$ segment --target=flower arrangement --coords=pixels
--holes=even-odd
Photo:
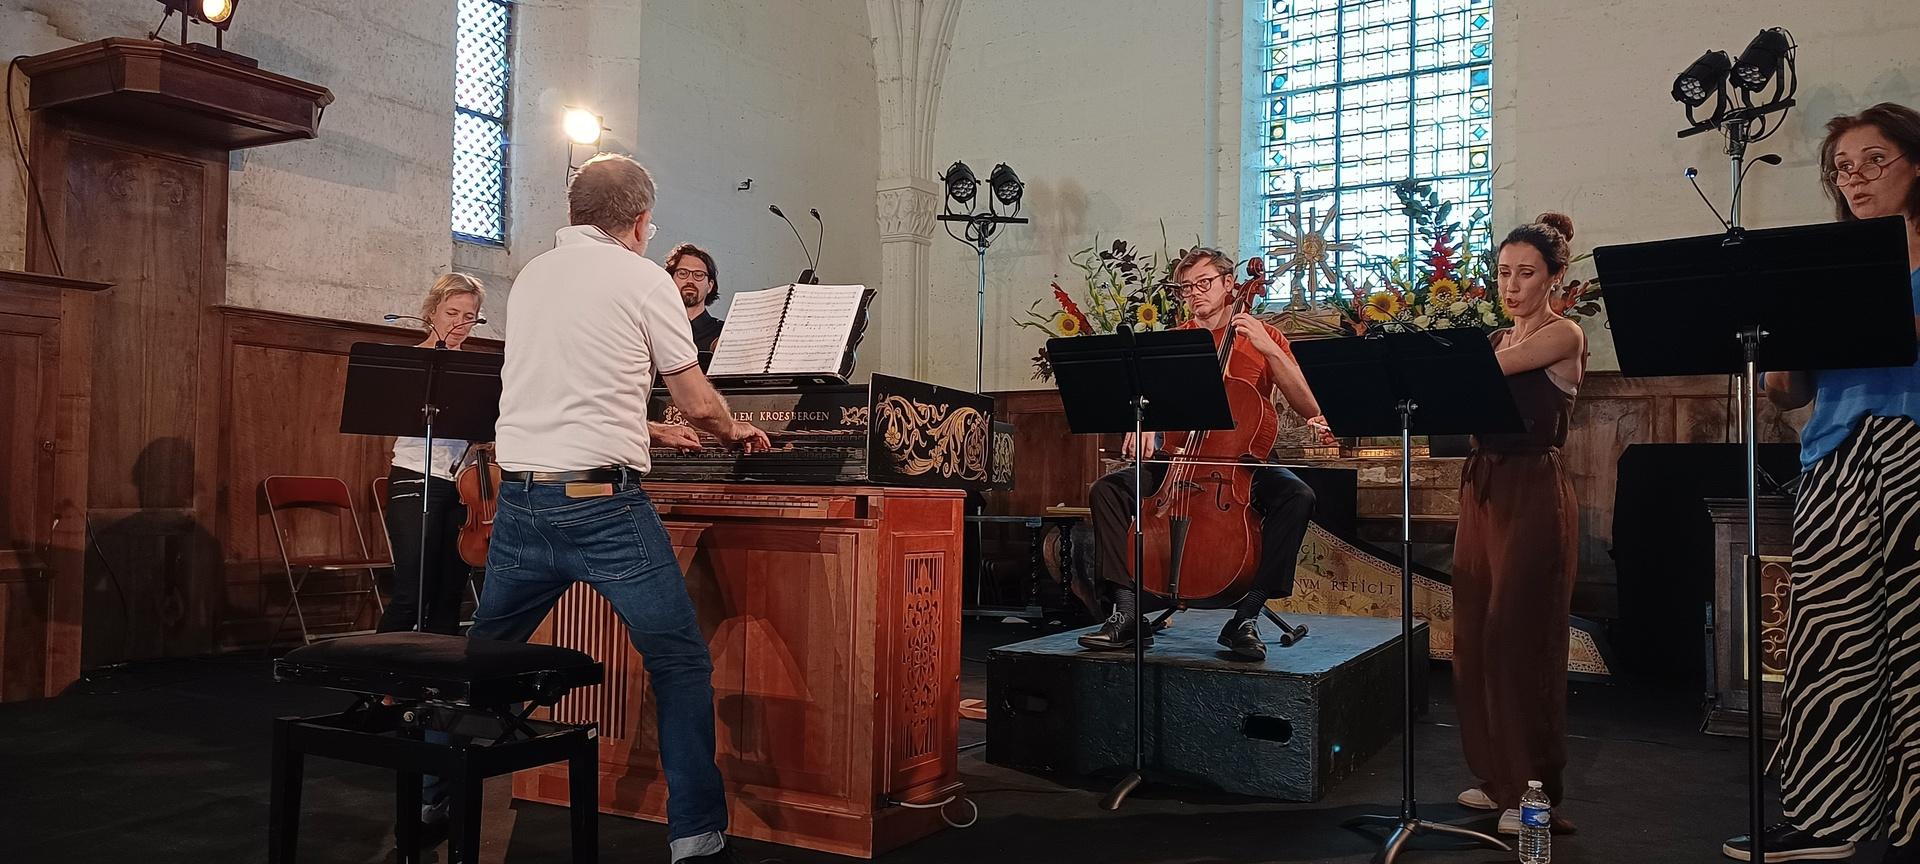
[[[1512,320],[1498,297],[1494,250],[1484,223],[1472,219],[1465,225],[1451,219],[1453,202],[1442,202],[1430,183],[1403,181],[1393,188],[1402,212],[1410,218],[1421,252],[1418,258],[1402,255],[1383,263],[1383,284],[1359,286],[1349,277],[1334,299],[1344,333],[1352,335],[1466,327],[1490,330],[1511,326]],[[1556,313],[1576,318],[1594,315],[1600,310],[1601,289],[1597,280],[1574,280],[1548,299]],[[1582,255],[1573,260],[1578,263],[1592,256]],[[1476,238],[1485,248],[1474,248]]]
[[[1179,323],[1184,310],[1171,288],[1172,269],[1186,253],[1184,249],[1172,254],[1144,254],[1128,241],[1116,239],[1106,246],[1095,245],[1070,256],[1071,263],[1082,272],[1085,285],[1084,302],[1078,301],[1055,279],[1051,284],[1051,296],[1034,302],[1024,316],[1013,319],[1019,326],[1039,329],[1054,338],[1113,333],[1123,324],[1136,332],[1167,329]],[[1052,371],[1044,346],[1033,358],[1035,380],[1051,380]]]

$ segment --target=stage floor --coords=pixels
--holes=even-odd
[[[12,864],[139,861],[147,864],[264,861],[270,718],[338,710],[344,696],[270,682],[266,660],[255,658],[153,662],[96,676],[58,699],[0,706],[0,860]],[[942,832],[878,859],[885,862],[1290,862],[1366,862],[1376,845],[1337,824],[1353,814],[1397,811],[1399,784],[1397,740],[1316,804],[1285,805],[1148,786],[1116,814],[1097,809],[1102,786],[1069,786],[984,763],[980,747],[961,754],[961,774],[982,813],[974,828]],[[1572,697],[1568,816],[1581,827],[1579,836],[1556,838],[1557,862],[1713,862],[1724,837],[1745,830],[1745,741],[1698,734],[1697,694],[1619,684],[1577,684]],[[389,861],[392,781],[380,772],[323,760],[309,760],[301,862]],[[1433,669],[1434,709],[1414,731],[1423,816],[1451,821],[1488,820],[1451,802],[1469,778],[1460,757],[1444,665]],[[541,862],[566,860],[566,812],[524,802],[506,808],[504,783],[490,786],[483,861]],[[665,826],[607,816],[600,823],[603,861],[665,862]],[[1049,631],[968,620],[966,695],[983,697],[987,649]],[[743,840],[740,861],[803,864],[851,860]],[[1490,851],[1430,852],[1403,860],[1480,864],[1513,859]],[[962,743],[979,741],[985,724],[962,721]],[[1863,850],[1859,860],[1878,860],[1875,848]]]

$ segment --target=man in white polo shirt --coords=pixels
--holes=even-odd
[[[627,157],[602,154],[582,166],[569,187],[570,226],[557,232],[557,246],[524,266],[507,297],[511,331],[507,344],[495,451],[503,474],[484,587],[470,637],[525,641],[573,582],[587,582],[616,608],[643,660],[655,698],[661,759],[669,790],[668,817],[672,862],[725,862],[733,860],[724,840],[727,808],[717,767],[710,656],[667,534],[639,482],[650,466],[646,402],[657,370],[686,420],[730,446],[767,450],[766,434],[735,419],[700,370],[680,294],[663,268],[641,256],[653,231],[654,183],[643,167]]]

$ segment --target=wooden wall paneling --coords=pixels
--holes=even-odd
[[[55,695],[79,676],[85,532],[79,515],[85,506],[92,293],[106,289],[107,285],[40,274],[0,271],[0,491],[0,595],[0,702]]]
[[[55,510],[52,443],[55,433],[55,400],[58,383],[58,306],[53,317],[0,313],[0,407],[0,497],[0,703],[47,695],[48,681],[47,647],[51,615],[50,590],[54,573],[47,559]]]
[[[1016,476],[1013,490],[986,494],[986,513],[1002,515],[1038,515],[1053,505],[1086,506],[1088,486],[1101,475],[1099,449],[1102,436],[1075,436],[1068,427],[1057,389],[994,392],[996,419],[1014,423]]]
[[[202,375],[217,398],[205,400],[202,410],[210,428],[204,462],[212,467],[199,477],[213,503],[211,521],[222,552],[215,644],[220,650],[259,646],[285,610],[287,590],[260,490],[263,479],[276,474],[307,474],[339,477],[348,484],[370,549],[380,549],[378,514],[371,493],[372,479],[386,474],[390,445],[385,438],[342,434],[338,430],[348,357],[354,343],[414,344],[421,334],[411,329],[226,306],[212,308],[213,358]],[[306,530],[330,552],[355,542],[347,527],[320,513],[295,514],[296,531]],[[503,350],[499,340],[468,339],[465,349],[492,352]],[[353,573],[330,578],[343,585],[359,578]],[[366,609],[362,623],[371,624],[371,609]],[[280,641],[294,638],[283,630]]]
[[[51,443],[55,436],[55,416],[58,381],[58,317],[15,315],[0,310],[0,404],[7,407],[0,415],[0,491],[0,549],[38,549],[46,544],[53,519],[53,487]]]

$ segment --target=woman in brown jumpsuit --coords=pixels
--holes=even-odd
[[[1581,327],[1555,311],[1553,302],[1570,260],[1571,218],[1552,212],[1512,231],[1498,249],[1498,293],[1515,325],[1492,335],[1496,354],[1526,428],[1522,433],[1479,436],[1464,468],[1454,564],[1455,636],[1454,681],[1465,758],[1480,783],[1458,796],[1462,805],[1501,812],[1500,831],[1517,834],[1519,800],[1529,780],[1540,780],[1556,805],[1562,800],[1569,611],[1577,561],[1577,505],[1560,457],[1584,369],[1586,346]],[[1572,824],[1555,816],[1555,829],[1570,830]]]

